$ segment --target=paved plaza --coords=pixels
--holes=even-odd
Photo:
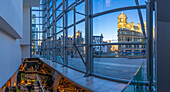
[[[146,58],[140,59],[136,59],[120,58],[94,58],[94,73],[104,75],[110,77],[112,77],[122,79],[130,80],[136,72],[140,66],[141,66],[143,62],[144,64],[142,68],[142,77],[143,75],[145,80],[146,78],[147,72],[146,74],[147,69],[146,65],[147,63]],[[68,59],[69,65],[82,70],[86,70],[85,69],[83,62],[82,63],[81,58],[73,58],[69,57]]]

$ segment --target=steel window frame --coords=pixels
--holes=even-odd
[[[94,44],[93,41],[92,36],[93,38],[93,19],[99,16],[116,12],[127,10],[138,10],[139,17],[142,25],[143,34],[144,38],[146,38],[145,33],[142,22],[144,20],[140,19],[142,18],[140,9],[149,9],[153,6],[150,5],[150,8],[149,8],[145,5],[139,5],[138,1],[136,1],[136,6],[121,7],[119,8],[111,9],[106,11],[100,12],[93,14],[93,0],[81,0],[79,1],[75,0],[75,2],[68,6],[68,0],[62,0],[62,1],[56,8],[56,4],[57,0],[53,0],[52,2],[52,6],[50,8],[49,5],[50,2],[46,2],[46,3],[47,4],[42,5],[44,8],[45,9],[39,11],[43,12],[42,14],[44,14],[44,17],[39,17],[41,18],[45,18],[46,15],[47,17],[47,22],[46,20],[47,25],[47,29],[45,28],[45,24],[41,24],[44,26],[43,29],[43,30],[47,30],[42,32],[43,34],[47,34],[47,38],[43,37],[44,42],[46,39],[47,47],[41,48],[42,49],[45,51],[48,51],[47,57],[50,52],[48,52],[49,46],[49,39],[50,39],[48,35],[49,30],[49,26],[52,24],[49,24],[49,18],[52,17],[53,35],[51,36],[53,39],[53,44],[52,49],[54,49],[53,52],[53,61],[57,61],[55,59],[55,49],[60,48],[60,47],[56,47],[56,37],[59,33],[63,32],[64,38],[63,46],[61,46],[61,49],[62,47],[64,51],[63,64],[65,66],[69,66],[68,63],[68,54],[67,56],[68,47],[75,47],[73,46],[68,46],[67,41],[68,43],[68,28],[74,27],[74,36],[75,38],[76,26],[76,25],[80,23],[85,22],[85,44],[77,45],[76,46],[76,47],[80,47],[85,46],[86,48],[86,54],[85,65],[86,69],[85,76],[88,76],[93,75],[93,46],[112,45],[144,45],[148,44],[151,45],[151,39],[149,39],[146,43],[138,42],[132,42],[112,43],[108,43]],[[73,10],[74,14],[74,23],[68,26],[67,23],[68,18],[67,17],[67,13],[72,10]],[[85,14],[84,14],[77,12],[75,7],[79,5],[84,2],[85,2]],[[59,27],[57,26],[56,25],[57,21],[63,17],[63,27],[60,27],[64,29],[58,32],[55,30]],[[85,18],[80,20],[76,22],[76,13],[81,14],[85,16]],[[57,16],[56,17],[56,12],[62,5],[62,9],[63,7],[62,13]],[[49,16],[49,11],[52,7],[52,14],[53,15]],[[148,59],[152,60],[151,59],[150,57],[153,57],[150,52]],[[148,22],[151,27],[150,23],[152,23],[151,17],[149,17],[150,21]],[[149,13],[153,12],[151,10],[147,12]],[[35,9],[31,11],[38,11],[38,10]],[[43,53],[45,57],[46,54],[47,53]],[[151,64],[148,65],[150,65],[149,67],[151,68]],[[45,0],[48,1],[52,1],[50,0]],[[45,14],[45,13],[46,10],[47,14]],[[150,30],[151,30],[151,28],[147,29]],[[150,34],[154,34],[152,33],[147,33]],[[151,49],[153,48],[149,47],[147,48],[151,48]],[[50,59],[49,57],[46,58]],[[151,36],[152,35],[148,36],[151,37]],[[31,42],[33,41],[32,39]],[[107,79],[106,76],[105,78]],[[149,0],[151,1],[153,0]],[[37,33],[39,33],[38,31]],[[120,79],[119,81],[121,81]],[[75,44],[75,41],[74,42]]]

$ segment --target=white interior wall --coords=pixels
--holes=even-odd
[[[14,29],[22,38],[22,34],[23,20],[23,0],[0,0],[0,16]],[[4,31],[6,31],[5,29]]]
[[[0,27],[0,88],[4,85],[9,78],[14,74],[19,67],[21,63],[21,48],[19,39],[17,39],[6,33],[16,33],[21,37],[22,37],[23,23],[23,0],[0,0],[0,17],[6,21],[7,23],[8,24],[3,26],[5,26],[9,25],[10,26],[15,30],[9,30],[3,29],[2,31]]]
[[[14,74],[19,67],[21,63],[21,49],[19,40],[17,40],[13,38],[7,34],[0,30],[0,88],[4,85],[9,78]]]

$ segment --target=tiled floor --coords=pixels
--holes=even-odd
[[[48,65],[52,67],[58,72],[64,76],[68,79],[77,84],[83,87],[92,91],[99,92],[121,92],[121,91],[126,85],[127,84],[112,81],[106,80],[92,76],[88,77],[84,77],[84,74],[75,70],[65,67],[62,67],[62,65],[55,63],[50,60],[48,60],[44,58],[39,58],[44,62],[48,64]]]

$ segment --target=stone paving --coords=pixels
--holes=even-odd
[[[146,74],[147,76],[146,70],[147,72],[146,61],[147,63],[146,58],[140,59],[136,59],[120,58],[94,58],[94,73],[103,75],[111,77],[123,79],[130,80],[134,74],[135,74],[138,69],[142,64],[143,62],[144,64],[142,70],[143,75],[146,80]],[[85,68],[83,62],[82,63],[81,58],[73,58],[69,57],[68,59],[69,65],[74,67],[78,69],[85,70]]]

